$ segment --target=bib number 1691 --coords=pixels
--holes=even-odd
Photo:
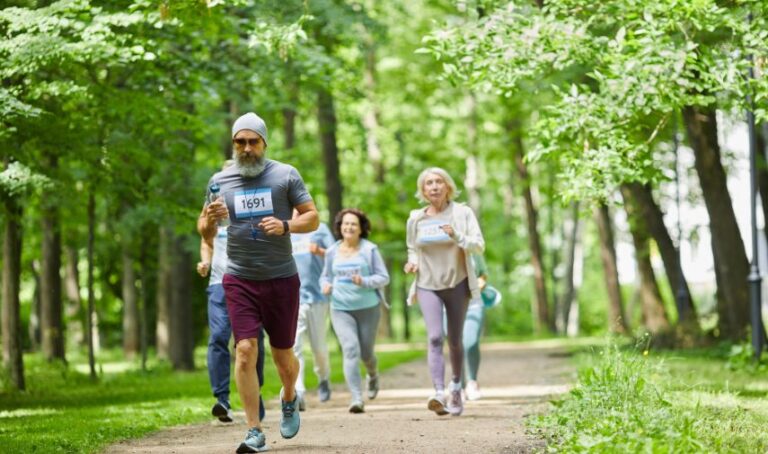
[[[247,218],[257,216],[263,216],[273,214],[273,208],[271,188],[260,188],[258,189],[239,192],[235,194],[234,201],[234,205],[237,218]]]

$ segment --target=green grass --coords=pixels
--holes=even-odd
[[[768,377],[763,368],[745,367],[728,367],[733,364],[720,349],[681,352],[651,352],[641,349],[621,349],[611,345],[599,351],[577,355],[580,364],[579,383],[568,396],[554,403],[551,413],[529,419],[529,425],[549,438],[549,451],[557,452],[623,453],[628,452],[667,453],[689,452],[748,453],[764,453],[768,448]]]
[[[205,348],[198,348],[195,355],[197,370],[190,372],[173,372],[167,363],[151,360],[148,372],[141,371],[137,363],[121,361],[118,352],[103,352],[99,356],[102,371],[97,382],[91,382],[87,374],[83,357],[70,357],[70,367],[47,363],[38,355],[25,355],[27,392],[0,392],[0,453],[46,452],[97,452],[115,441],[140,437],[162,428],[177,425],[210,421],[210,408],[214,401],[210,391],[205,363]],[[377,354],[382,371],[403,362],[421,357],[424,353],[422,349],[410,349],[405,351],[383,352]],[[279,392],[280,384],[272,359],[267,357],[265,371],[265,385],[262,390],[265,399],[275,398]],[[341,357],[337,350],[331,349],[332,382],[343,382]],[[311,354],[307,353],[306,383],[310,389],[317,384],[312,370]],[[234,408],[242,408],[232,379],[232,400]]]

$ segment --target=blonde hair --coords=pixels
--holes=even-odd
[[[417,190],[414,196],[422,203],[426,204],[430,202],[423,196],[423,186],[428,174],[434,174],[440,176],[446,183],[449,189],[447,197],[450,202],[453,198],[458,196],[460,193],[452,177],[448,173],[447,171],[439,167],[429,167],[420,173],[417,179]]]

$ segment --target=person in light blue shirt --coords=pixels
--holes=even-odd
[[[318,398],[323,403],[331,398],[330,382],[330,363],[326,337],[329,312],[329,303],[326,296],[322,293],[319,282],[323,267],[323,262],[326,250],[334,244],[335,240],[328,227],[321,223],[316,231],[308,233],[291,234],[293,254],[301,281],[300,292],[300,304],[294,352],[299,362],[299,369],[296,385],[300,411],[304,411],[306,407],[304,396],[306,389],[304,381],[305,362],[303,356],[303,340],[305,336],[309,339],[314,361],[314,372],[318,379]]]
[[[327,250],[325,256],[325,263],[320,281],[324,294],[331,296],[331,321],[342,348],[345,380],[352,396],[349,411],[353,413],[364,413],[364,405],[362,395],[362,382],[359,365],[362,360],[367,372],[367,394],[369,399],[375,399],[379,389],[377,359],[374,353],[375,339],[381,314],[380,303],[384,300],[382,290],[389,282],[389,276],[377,246],[366,239],[370,232],[370,222],[365,214],[357,209],[344,209],[337,214],[334,221],[334,230],[337,236],[343,238]]]

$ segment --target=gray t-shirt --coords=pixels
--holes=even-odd
[[[243,177],[235,165],[213,175],[208,184],[206,200],[209,200],[211,184],[217,183],[226,202],[231,223],[227,231],[228,235],[227,252],[228,260],[227,273],[251,280],[266,280],[293,276],[298,272],[293,258],[290,236],[268,236],[258,228],[258,224],[264,217],[271,216],[283,220],[291,220],[294,207],[312,200],[298,171],[292,166],[272,160],[267,160],[265,168],[257,177]]]

